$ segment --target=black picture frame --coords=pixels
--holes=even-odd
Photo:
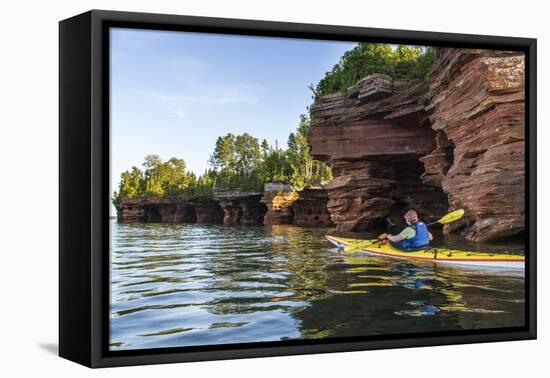
[[[59,356],[90,367],[100,367],[320,353],[531,339],[536,337],[536,39],[351,27],[153,14],[93,10],[60,22],[59,81],[59,213]],[[331,340],[304,340],[125,351],[108,351],[109,323],[109,281],[108,277],[109,249],[108,230],[109,208],[109,44],[108,31],[109,27],[116,27],[245,35],[348,41],[361,41],[512,50],[524,51],[526,55],[526,260],[525,327],[383,336],[370,336]]]

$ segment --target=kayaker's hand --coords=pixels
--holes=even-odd
[[[388,235],[387,233],[382,233],[384,234],[380,234],[378,237],[378,240],[384,240],[388,239]]]

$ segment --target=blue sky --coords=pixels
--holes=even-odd
[[[200,175],[208,166],[207,160],[212,151],[216,138],[229,132],[236,134],[248,132],[261,140],[265,138],[273,145],[276,139],[284,147],[288,136],[297,126],[300,116],[312,102],[311,91],[306,87],[311,83],[316,84],[344,53],[355,45],[351,43],[264,37],[232,36],[200,33],[171,32],[113,28],[111,35],[111,187],[117,189],[121,172],[135,165],[140,167],[147,154],[159,154],[164,160],[174,156],[185,160],[188,169]]]

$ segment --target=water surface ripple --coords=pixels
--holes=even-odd
[[[317,338],[519,326],[524,324],[524,277],[520,274],[499,274],[488,271],[456,269],[429,264],[420,265],[394,260],[338,253],[322,237],[329,230],[282,226],[263,227],[186,224],[121,224],[111,221],[111,303],[110,344],[112,350],[152,348]]]

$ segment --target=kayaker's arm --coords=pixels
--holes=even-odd
[[[383,240],[384,239],[390,240],[392,242],[400,242],[404,240],[409,238],[414,237],[415,233],[414,229],[410,227],[406,227],[400,234],[396,235],[387,234],[383,234],[379,236],[379,239]]]
[[[395,242],[399,242],[401,241],[405,239],[400,235],[392,235],[388,234],[387,237],[390,241]]]
[[[433,235],[429,232],[428,231],[429,236],[429,240],[432,241],[433,239]]]

